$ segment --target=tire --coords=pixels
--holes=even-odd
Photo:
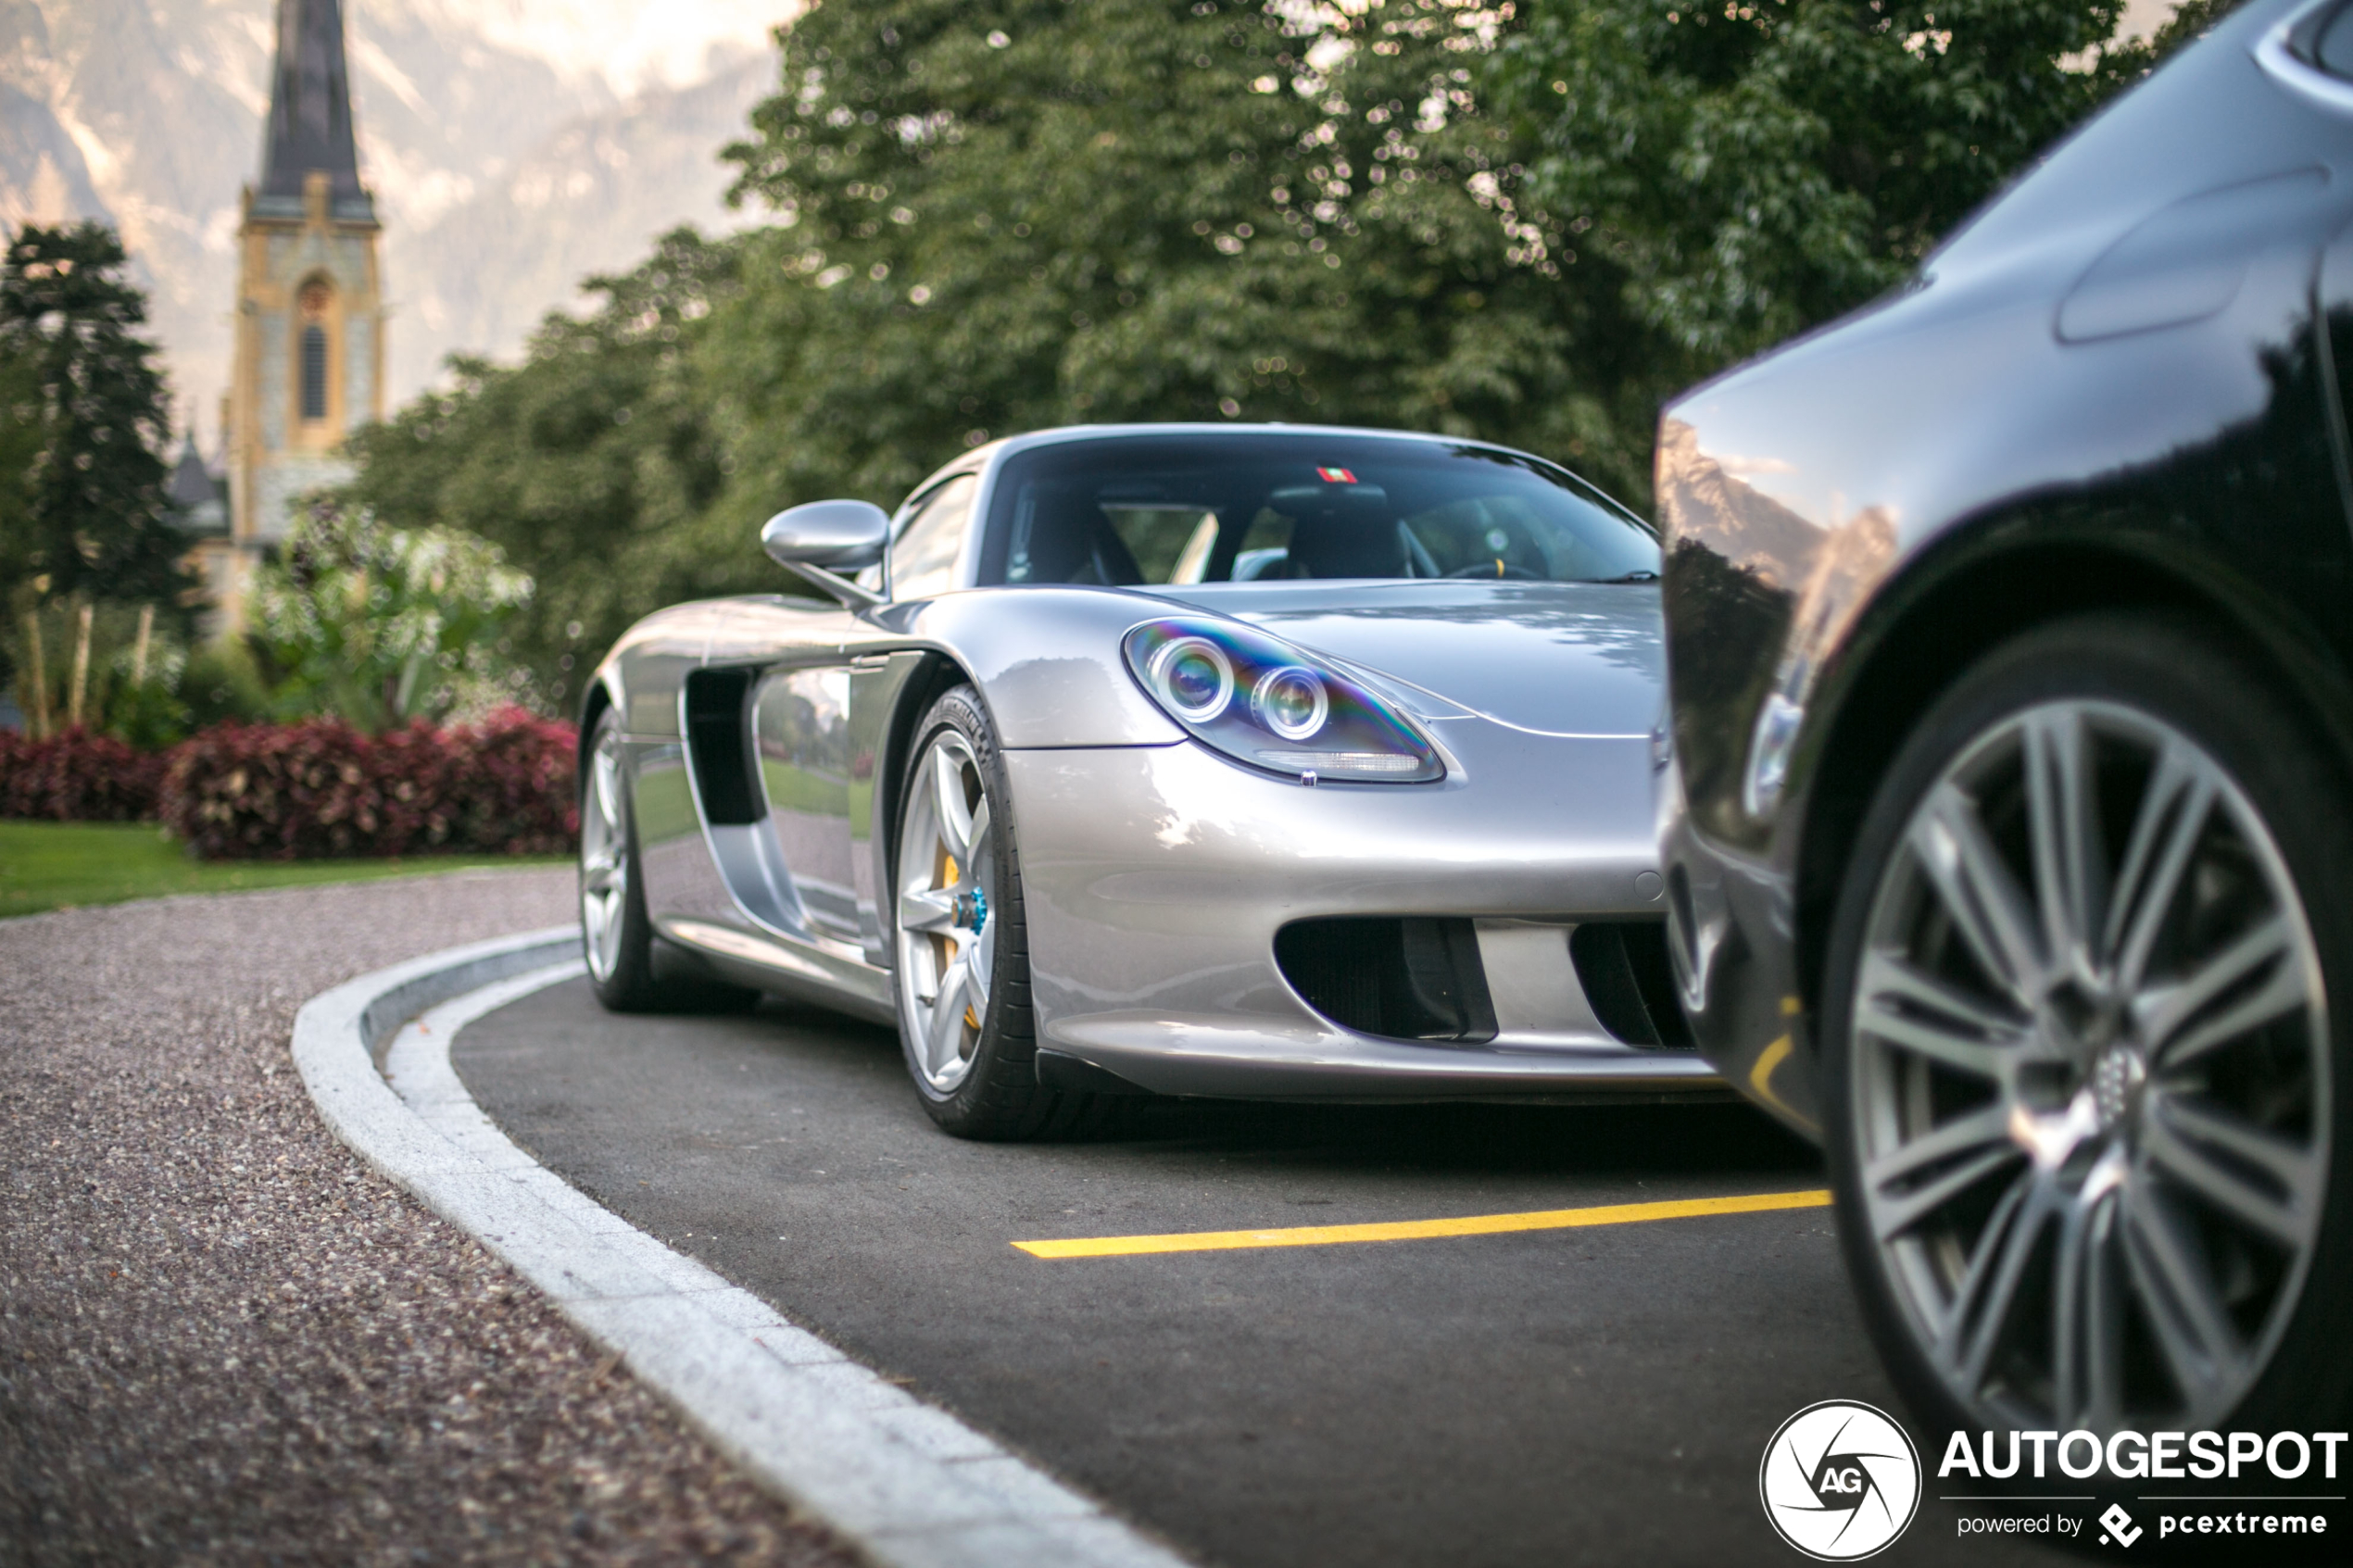
[[[1960,1430],[2309,1430],[2339,1421],[2353,1367],[2338,1348],[2353,1289],[2353,1160],[2347,1159],[2347,1029],[2353,1026],[2353,930],[2341,892],[2353,859],[2342,772],[2257,673],[2165,617],[2102,613],[2024,634],[1981,661],[1916,725],[1878,789],[1836,901],[1823,995],[1824,1124],[1844,1250],[1868,1323],[1900,1387],[1923,1417]]]
[[[739,1010],[758,1001],[757,991],[657,972],[653,927],[647,911],[619,717],[608,709],[593,729],[581,787],[579,889],[584,956],[594,995],[608,1010],[624,1012]]]
[[[972,687],[962,684],[940,696],[917,727],[900,797],[892,866],[894,988],[904,1059],[925,1111],[948,1134],[976,1140],[1017,1140],[1091,1135],[1107,1130],[1120,1112],[1118,1098],[1047,1089],[1037,1083],[1025,912],[1010,792],[990,721]]]

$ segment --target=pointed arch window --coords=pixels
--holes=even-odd
[[[313,282],[303,287],[299,298],[302,324],[299,342],[299,409],[304,421],[323,421],[329,418],[330,345],[326,320],[332,301],[330,288],[322,282]]]

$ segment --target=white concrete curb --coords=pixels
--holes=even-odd
[[[926,1405],[784,1319],[767,1305],[585,1198],[510,1142],[472,1101],[449,1063],[448,1044],[465,1022],[577,972],[578,931],[568,927],[458,947],[359,978],[313,998],[297,1014],[292,1048],[299,1073],[330,1127],[371,1165],[508,1261],[591,1337],[673,1402],[723,1452],[877,1562],[894,1568],[994,1568],[1006,1564],[1101,1568],[1178,1568],[1183,1560],[941,1410]],[[385,1073],[378,1073],[374,1053],[385,1045]]]

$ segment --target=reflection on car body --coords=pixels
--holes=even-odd
[[[922,484],[891,521],[860,503],[824,502],[780,515],[764,534],[771,551],[832,597],[759,596],[681,606],[641,621],[600,666],[584,718],[584,915],[598,992],[616,1007],[657,1006],[713,980],[794,995],[899,1024],[918,1091],[941,1124],[969,1135],[1028,1135],[1080,1124],[1128,1093],[1355,1098],[1711,1095],[1721,1091],[1683,1035],[1664,953],[1647,741],[1660,696],[1655,542],[1643,524],[1567,472],[1516,452],[1434,437],[1279,427],[1142,426],[1049,432],[979,447]]]

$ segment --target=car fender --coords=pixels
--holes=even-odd
[[[938,653],[972,679],[1006,749],[1101,747],[1173,745],[1186,738],[1182,730],[1150,701],[1127,670],[1121,644],[1130,628],[1179,608],[1146,596],[1114,589],[1022,587],[969,590],[874,612],[876,628],[900,634],[876,644],[875,649],[923,648]]]

